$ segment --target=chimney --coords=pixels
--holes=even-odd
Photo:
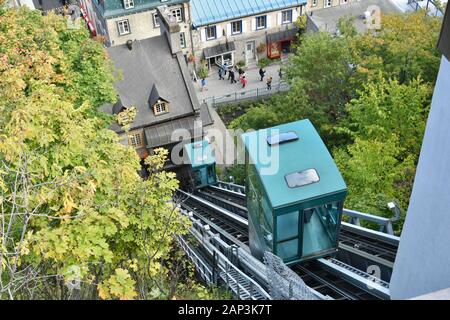
[[[160,20],[160,26],[161,34],[165,36],[169,44],[169,46],[173,55],[177,53],[183,51],[181,50],[180,35],[180,27],[175,17],[172,16],[170,11],[167,6],[158,6],[157,9],[157,13]]]

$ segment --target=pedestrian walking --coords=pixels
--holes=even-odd
[[[244,72],[241,67],[240,69],[239,67],[238,72],[239,76],[241,76]]]
[[[281,80],[283,76],[282,70],[280,66],[279,73],[279,79]]]
[[[261,78],[261,82],[263,81],[266,71],[261,67],[259,71],[259,74]]]
[[[247,83],[247,79],[245,75],[242,75],[241,78],[242,88],[245,88]]]
[[[224,80],[223,74],[224,76],[223,72],[223,68],[221,67],[220,67],[218,72],[219,78],[219,80]]]
[[[267,79],[267,88],[270,92],[272,89],[272,80],[273,80],[271,76],[270,75]]]
[[[235,74],[234,71],[230,70],[229,73],[229,77],[231,81],[231,85],[232,84],[237,82],[235,78]]]
[[[201,91],[202,93],[205,88],[206,84],[206,80],[204,77],[201,81]]]

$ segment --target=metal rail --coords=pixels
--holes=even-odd
[[[360,212],[344,208],[343,213],[346,216],[350,218],[350,223],[357,226],[361,226],[361,221],[366,221],[376,223],[379,227],[379,231],[386,234],[394,236],[393,226],[392,224],[393,220],[389,218],[379,216]],[[240,206],[246,206],[245,195],[245,187],[240,185],[220,181],[214,188],[215,190],[222,189],[217,193],[220,194],[220,191],[225,192],[232,192],[236,194],[243,195],[243,198],[239,199],[236,203]]]
[[[322,295],[326,295],[340,299],[365,299],[384,298],[388,297],[389,290],[383,287],[378,286],[370,292],[366,290],[368,274],[339,261],[339,264],[327,265],[327,270],[319,271],[323,279],[322,284],[323,285],[312,287]],[[186,208],[191,211],[203,221],[208,224],[220,234],[224,234],[224,228],[217,225],[217,221],[222,222],[226,219],[228,229],[225,233],[225,239],[231,240],[230,237],[237,232],[241,237],[245,236],[246,244],[248,243],[248,231],[241,228],[237,230],[229,230],[239,224],[229,222],[231,216],[229,214],[225,217],[220,217],[221,213],[213,204],[208,205],[199,201],[198,197],[191,196],[191,200],[195,203],[189,202],[186,207],[186,201],[181,204],[181,207]],[[328,290],[334,290],[334,294],[330,295]],[[333,265],[338,271],[333,272],[328,269],[333,270]],[[340,279],[339,273],[345,271]],[[341,288],[348,290],[343,293]],[[318,282],[318,277],[313,278]],[[195,211],[200,208],[201,212]],[[323,283],[328,281],[332,283]],[[238,220],[242,220],[241,216]],[[248,251],[248,247],[245,249]]]
[[[239,215],[247,219],[247,210],[245,200],[245,196],[234,192],[229,190],[222,189],[217,187],[208,187],[197,191],[197,194],[208,201],[217,205],[229,211]]]
[[[247,248],[249,243],[248,232],[248,220],[243,218],[205,201],[204,200],[193,195],[190,195],[178,189],[178,192],[185,196],[180,205],[184,209],[191,213],[206,224],[208,224],[223,236],[225,241],[229,244],[234,244],[240,247]]]
[[[392,268],[395,260],[399,242],[399,238],[388,234],[371,230],[343,222],[340,235],[340,247],[341,249],[362,255],[361,253],[366,253],[366,258],[369,254],[373,259],[371,260]],[[241,194],[236,195],[236,191],[232,191],[219,187],[207,188],[199,191],[199,196],[218,206],[225,208],[229,211],[247,219],[248,215],[247,208],[241,205],[232,203],[237,198],[243,202],[245,196]],[[379,217],[374,217],[372,221],[379,219],[383,221],[390,219]]]
[[[391,278],[396,255],[399,243],[399,238],[395,236],[386,233],[365,228],[345,222],[342,222],[339,240],[339,249],[336,256],[340,261],[356,269],[372,272],[380,279],[389,283]],[[210,194],[208,190],[198,195],[203,198],[217,205],[246,218],[248,217],[248,212],[241,206],[229,201],[231,195],[235,195],[236,191],[228,190],[231,188],[239,188],[242,192],[246,191],[244,187],[238,187],[232,184],[226,184],[229,189],[224,189],[220,186],[214,186],[214,195]],[[360,213],[353,211],[356,214],[360,214],[373,222],[380,222],[384,227],[387,223],[391,223],[390,219]],[[244,195],[239,192],[238,196],[240,200],[245,199]]]

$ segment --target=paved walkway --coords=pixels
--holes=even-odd
[[[215,153],[216,161],[217,165],[223,166],[224,165],[233,165],[236,158],[236,151],[233,138],[230,134],[222,120],[214,108],[208,107],[212,118],[214,122],[212,125],[205,127],[206,136],[209,140],[212,146]]]
[[[252,90],[259,88],[266,88],[267,86],[266,82],[267,76],[272,76],[273,80],[273,84],[279,82],[279,74],[280,64],[273,64],[265,68],[266,72],[265,77],[263,82],[260,81],[259,71],[259,67],[254,67],[246,70],[248,82],[245,89],[242,88],[242,85],[239,81],[237,72],[236,74],[236,79],[238,82],[232,85],[228,79],[228,72],[224,80],[219,80],[218,70],[214,69],[206,80],[206,85],[205,90],[201,92],[200,80],[195,83],[194,84],[199,101],[201,102],[206,99],[214,97],[218,97],[238,92],[236,93]]]

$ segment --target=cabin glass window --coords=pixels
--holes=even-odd
[[[306,256],[334,248],[336,246],[338,239],[338,225],[341,218],[341,209],[343,205],[341,201],[334,202],[309,209],[303,210],[304,217],[303,232],[303,241],[302,256]]]

